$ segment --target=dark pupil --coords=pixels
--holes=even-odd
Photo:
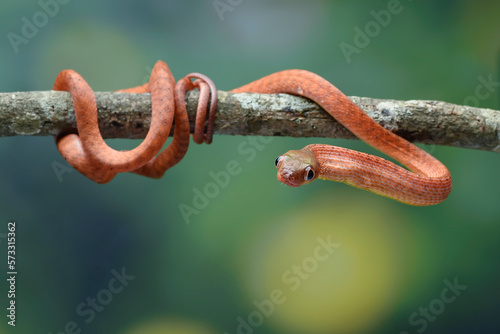
[[[279,157],[277,157],[275,161],[275,166],[277,166],[281,158],[281,156]]]
[[[311,169],[310,169],[307,174],[307,180],[312,180],[314,177],[314,171]]]

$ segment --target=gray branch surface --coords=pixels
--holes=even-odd
[[[385,100],[362,97],[349,97],[379,124],[410,141],[428,144],[443,145],[500,152],[500,111],[458,105],[437,101],[411,100],[407,101]],[[235,94],[219,91],[218,110],[216,118],[215,133],[226,135],[355,138],[352,134],[315,103],[305,98],[284,94]],[[45,91],[0,93],[0,136],[34,135],[39,136],[52,136],[64,132],[75,132],[76,124],[71,96],[67,92]],[[104,138],[144,138],[150,125],[151,103],[149,94],[138,94],[103,92],[96,92],[100,128]],[[193,125],[199,91],[195,90],[188,93],[186,99],[190,120]]]

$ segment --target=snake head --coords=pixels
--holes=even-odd
[[[278,157],[275,162],[278,171],[277,176],[278,180],[283,183],[293,187],[297,187],[311,182],[318,177],[320,167],[319,163],[311,150],[305,148],[301,150],[292,150]]]

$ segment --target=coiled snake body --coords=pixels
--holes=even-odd
[[[286,93],[303,96],[316,102],[338,121],[362,140],[406,166],[410,171],[379,157],[335,146],[319,144],[309,145],[300,150],[289,151],[276,159],[277,175],[281,182],[294,187],[311,182],[317,178],[342,182],[388,197],[407,204],[420,206],[436,204],[446,199],[452,188],[451,176],[447,168],[439,161],[426,152],[402,138],[387,130],[374,121],[336,87],[318,75],[304,70],[287,70],[272,74],[233,90],[234,93],[250,92],[259,93]],[[195,73],[180,80],[176,85],[168,66],[160,61],[154,66],[149,84],[121,91],[133,93],[151,92],[152,112],[151,127],[144,141],[132,151],[116,151],[106,145],[99,131],[97,120],[97,109],[94,94],[86,82],[76,72],[69,70],[62,71],[56,79],[53,89],[69,91],[73,99],[78,130],[78,134],[61,135],[56,138],[58,148],[65,159],[84,175],[99,183],[109,182],[118,172],[132,172],[151,177],[161,177],[165,171],[182,159],[188,149],[190,128],[184,101],[185,92],[195,87],[201,88],[194,137],[196,143],[211,142],[217,97],[215,86],[207,77]],[[174,138],[170,145],[156,157],[168,136],[174,120]],[[208,121],[205,121],[208,104],[210,108]],[[193,84],[190,78],[199,78]]]

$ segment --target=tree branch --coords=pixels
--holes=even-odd
[[[500,111],[470,107],[435,101],[425,101],[413,100],[407,101],[385,100],[362,97],[349,97],[373,119],[388,129],[413,142],[469,148],[500,152]],[[308,99],[284,94],[233,94],[220,91],[215,129],[215,134],[306,137],[355,138],[351,133],[338,123],[320,107]],[[41,136],[56,135],[62,132],[74,131],[76,125],[71,98],[68,92],[44,91],[0,93],[0,136],[33,135]],[[104,138],[144,138],[149,128],[151,111],[151,102],[148,94],[136,94],[101,92],[96,92],[100,128]],[[193,123],[199,91],[188,92],[186,99],[191,123]]]

